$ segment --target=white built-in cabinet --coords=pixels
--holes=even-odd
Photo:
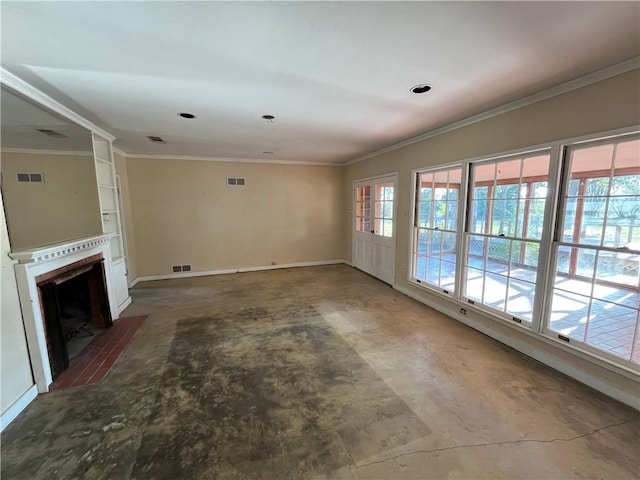
[[[130,302],[128,290],[127,268],[123,236],[121,211],[117,186],[111,140],[102,137],[94,132],[92,136],[97,184],[99,195],[100,211],[102,219],[102,229],[104,234],[111,234],[109,241],[110,258],[115,300],[117,306],[117,312],[112,312],[116,317]]]

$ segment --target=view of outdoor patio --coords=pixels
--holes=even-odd
[[[553,251],[552,282],[546,294],[550,313],[543,321],[545,329],[567,339],[635,363],[640,362],[640,139],[570,149],[559,210],[559,227],[551,247]],[[469,186],[470,206],[464,236],[466,258],[461,259],[456,252],[458,200],[460,196],[461,169],[419,173],[412,273],[415,279],[449,293],[455,290],[456,262],[462,260],[462,297],[527,323],[532,321],[535,288],[538,280],[539,256],[543,230],[552,227],[544,224],[545,209],[549,205],[548,184],[549,154],[484,163],[473,168]]]

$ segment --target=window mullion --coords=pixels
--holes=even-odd
[[[471,197],[468,190],[470,185],[469,178],[471,170],[469,163],[463,163],[461,170],[461,177],[458,196],[458,208],[456,222],[457,231],[455,248],[456,252],[455,283],[455,298],[462,299],[464,294],[463,290],[464,284],[463,280],[467,253],[467,230],[471,220],[466,217],[470,215],[469,200]]]
[[[562,229],[563,219],[559,217],[561,203],[560,198],[561,193],[567,191],[569,183],[569,164],[564,147],[560,145],[556,145],[551,148],[550,155],[550,164],[547,181],[547,194],[543,219],[543,225],[548,227],[543,229],[540,241],[538,264],[538,273],[535,290],[531,330],[535,332],[542,332],[547,325],[550,315],[552,292],[554,281],[554,269],[557,250],[553,248],[553,241]]]

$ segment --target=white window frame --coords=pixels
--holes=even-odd
[[[620,137],[640,134],[640,124],[614,130],[568,138],[493,154],[480,156],[433,166],[411,169],[411,211],[408,229],[409,245],[407,263],[407,282],[417,288],[447,299],[463,311],[475,311],[503,325],[517,330],[600,366],[637,380],[640,376],[638,365],[594,348],[566,342],[557,338],[557,332],[549,334],[545,326],[548,321],[551,305],[550,293],[552,288],[555,265],[553,242],[558,225],[560,193],[564,187],[561,183],[562,164],[566,161],[565,156],[567,148],[595,142],[610,143]],[[462,297],[464,276],[463,272],[464,264],[458,260],[466,257],[466,243],[464,239],[468,212],[469,168],[471,163],[493,160],[501,160],[508,157],[520,157],[547,150],[550,154],[550,164],[548,176],[548,198],[543,220],[545,227],[540,242],[538,277],[536,283],[532,321],[530,325],[515,322],[492,309],[484,308],[479,304],[471,305]],[[423,172],[448,169],[462,166],[462,176],[460,190],[458,217],[456,276],[455,290],[453,295],[446,295],[441,289],[422,282],[418,283],[413,277],[412,267],[414,247],[414,231],[415,227],[417,174]]]

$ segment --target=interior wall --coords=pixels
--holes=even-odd
[[[114,152],[115,170],[120,179],[120,185],[122,205],[121,206],[124,234],[125,232],[126,250],[129,282],[138,276],[137,257],[137,249],[135,236],[135,232],[133,226],[133,218],[130,197],[130,192],[127,165],[127,158]]]
[[[94,161],[92,155],[66,155],[2,152],[2,187],[12,247],[15,251],[101,234],[102,230]],[[43,173],[44,183],[21,183],[17,181],[17,173]]]
[[[132,158],[127,158],[128,183],[137,256],[137,275],[142,276],[171,274],[171,265],[192,264],[192,271],[200,272],[295,263],[343,260],[342,186],[343,169],[339,167],[299,165]],[[227,177],[245,177],[247,186],[231,187],[226,185]]]
[[[398,171],[398,208],[395,283],[412,287],[407,281],[411,216],[412,170],[539,145],[544,143],[632,126],[640,124],[640,69],[626,73],[465,127],[347,166],[345,170],[343,203],[345,240],[344,247],[346,260],[352,258],[352,217],[353,182],[360,179]]]
[[[31,387],[34,385],[27,346],[18,294],[16,279],[12,260],[9,256],[10,247],[2,197],[0,196],[1,251],[0,253],[1,263],[0,350],[0,410],[2,414]]]
[[[397,237],[395,265],[395,285],[399,290],[440,310],[461,321],[581,380],[637,408],[637,381],[602,367],[557,347],[549,341],[503,324],[467,307],[468,312],[464,317],[459,313],[460,305],[442,296],[416,286],[408,281],[409,250],[411,225],[412,170],[454,162],[538,145],[554,141],[640,125],[640,70],[635,70],[510,112],[350,165],[346,167],[343,187],[344,239],[344,257],[350,261],[352,257],[352,219],[353,181],[360,179],[394,172],[398,173]]]

